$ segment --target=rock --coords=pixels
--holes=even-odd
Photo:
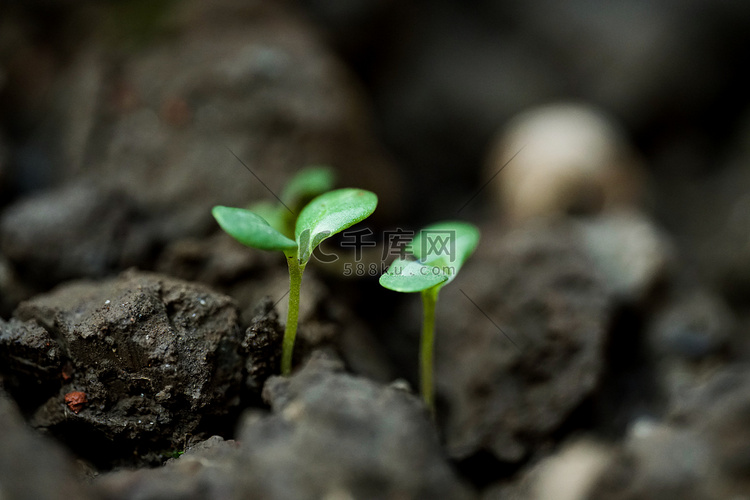
[[[95,482],[110,500],[146,498],[157,500],[173,498],[176,491],[188,498],[191,494],[208,499],[231,500],[252,497],[274,499],[357,498],[436,498],[455,499],[472,498],[471,491],[458,480],[441,454],[437,436],[419,400],[405,391],[379,385],[365,379],[338,372],[335,364],[319,356],[289,378],[274,377],[267,382],[264,394],[273,408],[270,414],[250,412],[239,429],[239,445],[217,439],[202,450],[189,451],[161,469],[121,472],[103,476]]]
[[[401,390],[381,386],[365,379],[331,371],[331,363],[320,359],[310,362],[292,378],[271,378],[265,386],[264,395],[273,409],[273,415],[263,419],[249,419],[240,431],[240,439],[244,443],[248,470],[253,470],[260,489],[270,498],[320,498],[335,494],[350,498],[392,497],[397,496],[412,497],[469,498],[469,492],[457,479],[441,456],[437,437],[420,401]],[[309,471],[298,475],[293,471]]]
[[[73,459],[56,443],[39,435],[26,426],[17,410],[9,399],[0,392],[0,463],[0,498],[8,500],[68,500],[72,498],[83,500],[99,499],[81,479],[73,465]]]
[[[10,323],[16,330],[4,334],[11,356],[26,364],[26,370],[44,374],[53,369],[59,374],[58,390],[33,412],[32,425],[46,429],[65,440],[79,455],[98,461],[95,465],[106,466],[109,460],[159,460],[148,454],[168,449],[180,449],[205,417],[225,414],[237,404],[243,377],[242,337],[237,324],[237,310],[230,298],[216,293],[207,288],[154,274],[128,272],[119,277],[98,283],[85,281],[71,283],[21,304],[14,313],[17,319],[27,323]],[[83,392],[87,403],[75,414],[64,402],[74,392]],[[54,347],[55,358],[46,349],[47,343]],[[3,368],[13,374],[12,366]]]
[[[510,121],[496,139],[487,163],[488,179],[497,173],[499,180],[494,185],[505,216],[512,221],[520,221],[538,216],[561,215],[573,213],[594,213],[620,206],[638,207],[644,188],[644,179],[637,155],[617,122],[602,111],[583,104],[557,103],[525,111]]]
[[[236,441],[226,441],[217,435],[188,448],[178,459],[170,459],[164,467],[153,469],[125,470],[101,475],[92,483],[95,489],[105,500],[133,500],[146,498],[150,500],[159,500],[197,498],[208,500],[232,500],[254,495],[251,491],[243,491],[237,487],[246,473],[240,469],[240,447]]]
[[[587,498],[599,500],[618,499],[682,498],[692,500],[731,498],[723,495],[715,476],[711,444],[704,436],[692,429],[680,428],[668,425],[642,421],[634,426],[621,448],[603,471]]]
[[[586,250],[590,254],[608,289],[620,304],[637,304],[645,302],[658,286],[666,281],[675,267],[674,248],[670,238],[647,217],[635,211],[617,211],[580,221],[579,227]]]
[[[519,462],[534,448],[553,439],[552,435],[566,419],[595,389],[602,375],[604,360],[604,346],[610,313],[610,298],[568,224],[530,224],[504,234],[486,227],[476,253],[453,283],[441,292],[436,323],[436,373],[438,408],[444,408],[444,423],[447,449],[452,458],[465,459],[484,451],[502,462]]]
[[[502,500],[507,499],[546,500],[552,498],[560,500],[586,500],[595,483],[613,459],[614,454],[611,447],[587,438],[583,438],[566,443],[554,454],[545,458],[525,471],[520,478],[509,484],[499,484],[487,489],[482,496],[482,500]]]

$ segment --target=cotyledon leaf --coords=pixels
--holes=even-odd
[[[246,209],[221,206],[215,206],[212,210],[212,214],[224,231],[244,245],[263,250],[277,250],[286,251],[294,249],[298,246],[296,242],[288,238],[272,227],[260,216]]]
[[[299,244],[298,257],[301,263],[306,263],[309,259],[312,252],[323,240],[363,220],[373,213],[377,205],[378,198],[374,193],[364,190],[352,188],[345,188],[328,192],[313,199],[301,212],[296,223],[295,238]]]
[[[479,239],[479,230],[471,224],[457,221],[447,221],[430,225],[419,231],[407,248],[408,252],[415,256],[418,260],[398,259],[392,263],[387,272],[380,277],[381,286],[398,292],[412,292],[423,291],[436,286],[440,288],[454,279],[461,267],[477,247]]]
[[[379,282],[381,286],[394,291],[409,293],[422,291],[433,287],[442,283],[447,282],[448,278],[440,269],[417,261],[402,259],[398,258],[389,267],[388,271],[380,277]]]
[[[480,233],[477,227],[469,223],[458,221],[444,221],[427,226],[421,229],[407,247],[407,251],[411,253],[421,262],[426,265],[445,270],[449,282],[453,280],[465,262],[472,254],[478,245]]]

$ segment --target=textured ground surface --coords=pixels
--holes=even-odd
[[[530,1],[430,2],[267,0],[74,2],[51,1],[0,4],[0,393],[0,499],[64,498],[138,500],[221,498],[465,498],[543,500],[748,498],[748,381],[750,310],[750,106],[745,61],[750,45],[750,3]],[[219,231],[209,212],[214,204],[242,206],[273,197],[297,170],[312,163],[330,164],[339,185],[372,189],[381,199],[377,212],[365,224],[361,262],[343,237],[324,243],[337,262],[311,264],[305,272],[293,377],[276,379],[289,281],[283,255],[246,249]],[[455,281],[440,293],[436,339],[437,415],[433,423],[410,387],[418,387],[419,297],[383,290],[376,280],[389,261],[383,230],[411,230],[447,218],[475,222],[482,230],[481,244]],[[583,131],[570,117],[588,117],[603,126]],[[519,117],[550,116],[558,117],[535,128]]]

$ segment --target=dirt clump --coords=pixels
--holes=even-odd
[[[273,359],[272,351],[279,348],[280,335],[276,319],[258,317],[259,326],[243,332],[237,323],[238,313],[233,300],[201,285],[191,284],[157,274],[129,271],[116,278],[100,282],[85,281],[73,282],[21,304],[16,310],[14,319],[1,325],[0,343],[5,357],[17,363],[4,364],[3,370],[9,390],[17,394],[30,387],[30,379],[44,384],[44,395],[27,403],[32,425],[60,436],[80,455],[91,458],[99,452],[97,463],[102,466],[108,460],[143,458],[160,450],[182,449],[205,417],[217,417],[226,414],[240,402],[247,362],[256,387],[275,367],[272,362],[260,366],[253,356],[247,361],[249,349],[263,348],[263,358]],[[77,440],[76,435],[86,435],[86,440]]]

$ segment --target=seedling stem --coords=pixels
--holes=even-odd
[[[423,307],[423,324],[421,340],[420,369],[421,367],[421,390],[426,406],[432,410],[434,409],[434,392],[433,371],[434,349],[435,309],[439,290],[439,287],[433,287],[421,292]]]
[[[282,352],[281,371],[282,375],[287,375],[291,373],[293,353],[293,349],[295,341],[298,323],[301,285],[305,264],[300,263],[295,253],[285,252],[289,268],[290,284],[287,321],[286,322],[282,346]]]

